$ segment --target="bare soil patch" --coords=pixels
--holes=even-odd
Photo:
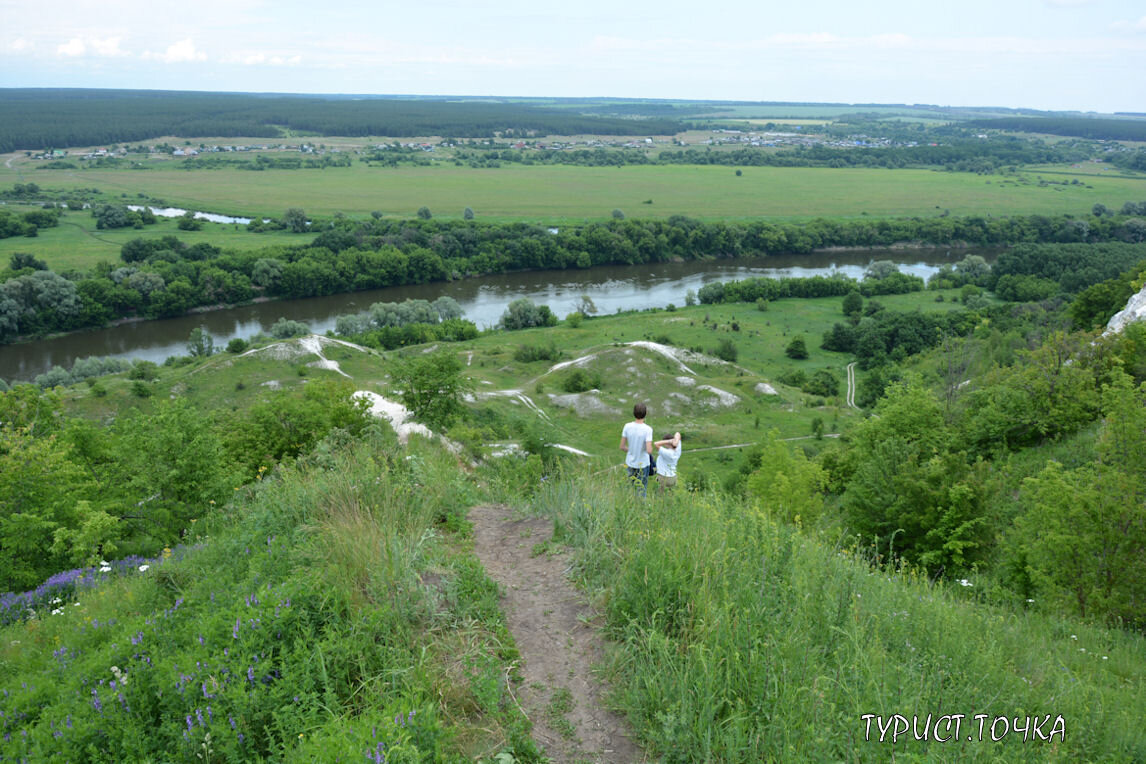
[[[474,527],[475,550],[488,575],[503,588],[503,609],[521,657],[524,682],[514,691],[520,705],[533,724],[533,736],[555,764],[593,762],[604,764],[625,764],[646,761],[643,753],[630,738],[624,718],[602,705],[603,688],[592,669],[604,655],[604,641],[592,623],[592,612],[566,578],[567,556],[551,549],[552,521],[542,518],[514,519],[508,506],[475,506],[468,516]]]

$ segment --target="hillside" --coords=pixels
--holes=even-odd
[[[6,759],[208,760],[541,761],[612,760],[700,761],[948,759],[1136,761],[1146,756],[1140,677],[1144,669],[1134,562],[1127,564],[1131,588],[1111,588],[1078,613],[1071,588],[1092,575],[1084,567],[1065,584],[1035,558],[1077,562],[1032,522],[1065,522],[1082,550],[1094,539],[1086,514],[1063,520],[1054,497],[1071,496],[1061,511],[1133,493],[1141,436],[1132,425],[1143,418],[1139,333],[1133,328],[1082,353],[1089,335],[1060,335],[1062,302],[1002,303],[973,285],[858,299],[853,351],[824,350],[849,322],[840,297],[736,301],[601,317],[382,352],[339,338],[303,336],[106,376],[43,393],[25,385],[0,395],[0,487],[5,512],[0,541],[7,589],[0,611],[0,754]],[[616,469],[619,430],[639,400],[649,400],[653,427],[685,433],[680,490],[640,501]],[[599,722],[637,746],[612,758],[589,732]],[[921,507],[937,507],[935,532],[902,523]],[[600,660],[602,687],[571,654],[583,650]],[[1023,264],[1051,261],[1017,256],[998,267],[1021,281]],[[1053,384],[1044,395],[1015,393],[1042,380]],[[936,281],[970,275],[970,261]],[[877,500],[898,493],[906,504],[885,507]],[[874,524],[885,510],[901,530]],[[753,286],[720,289],[731,300]],[[851,391],[875,416],[850,406]]]

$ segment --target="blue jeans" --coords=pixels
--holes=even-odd
[[[639,468],[627,468],[628,472],[628,477],[634,484],[642,498],[647,497],[647,487],[649,476],[649,466]]]

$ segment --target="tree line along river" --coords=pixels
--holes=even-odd
[[[568,314],[582,295],[588,295],[598,307],[598,315],[675,304],[683,307],[686,294],[712,282],[757,277],[805,277],[838,273],[859,279],[870,262],[887,259],[898,264],[901,271],[927,278],[945,264],[953,264],[974,252],[994,261],[995,251],[940,248],[936,249],[852,250],[760,258],[596,267],[578,270],[521,272],[454,281],[396,287],[302,299],[270,301],[168,319],[131,322],[112,327],[0,347],[0,378],[10,382],[27,381],[57,365],[67,369],[78,359],[97,355],[163,362],[169,356],[186,354],[188,336],[194,327],[205,327],[219,347],[233,338],[247,339],[268,331],[275,320],[286,318],[306,323],[316,334],[333,330],[338,316],[366,311],[374,303],[450,296],[459,302],[467,318],[483,329],[495,326],[510,301],[523,297],[548,306],[561,318]]]

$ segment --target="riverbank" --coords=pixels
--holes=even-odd
[[[948,252],[948,248],[890,249],[865,248],[800,255],[698,260],[560,270],[533,270],[300,299],[261,296],[247,303],[227,307],[207,306],[179,317],[154,320],[122,319],[117,325],[42,338],[0,347],[0,379],[27,381],[57,365],[68,369],[77,359],[92,356],[109,356],[163,362],[168,356],[185,354],[188,335],[195,328],[204,327],[218,347],[235,338],[248,339],[260,333],[267,334],[276,320],[286,318],[306,323],[312,332],[322,334],[333,330],[338,316],[365,312],[374,303],[449,296],[458,302],[467,318],[483,329],[496,325],[509,302],[522,297],[547,305],[561,318],[574,311],[582,295],[589,295],[601,315],[668,305],[684,306],[689,291],[697,292],[707,283],[756,277],[803,277],[841,273],[858,279],[873,260],[892,260],[904,272],[926,278],[943,265],[953,264],[970,252],[978,252],[991,262],[999,250],[962,250]]]

